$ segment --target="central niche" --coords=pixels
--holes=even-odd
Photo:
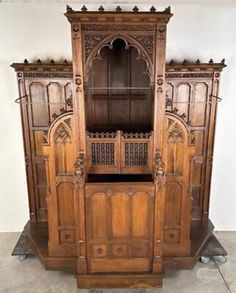
[[[88,76],[88,82],[86,88],[86,127],[88,131],[114,131],[119,130],[131,132],[146,132],[152,130],[153,120],[153,95],[151,89],[149,76],[147,72],[147,63],[141,58],[137,49],[129,44],[121,38],[117,38],[110,44],[102,48],[97,58],[93,60]]]

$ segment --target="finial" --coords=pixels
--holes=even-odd
[[[104,7],[101,5],[98,10],[100,12],[104,12]]]
[[[196,64],[200,64],[201,62],[198,58],[196,61]]]
[[[170,64],[171,65],[173,65],[175,63],[173,59],[171,59]]]
[[[163,11],[166,13],[171,13],[171,7],[169,6]]]
[[[116,8],[116,12],[121,12],[122,10],[120,6],[118,5]]]
[[[75,11],[68,5],[67,4],[66,9],[67,13],[70,13]]]
[[[152,13],[155,13],[156,9],[153,5],[150,9],[151,14]]]
[[[39,60],[38,58],[37,63],[41,64],[42,63],[40,59]]]
[[[68,63],[67,59],[64,59],[64,64],[68,64]]]
[[[222,59],[221,62],[222,65],[225,65],[225,59]]]
[[[139,10],[140,9],[136,6],[134,6],[133,11],[133,12],[137,13]]]
[[[187,65],[188,63],[189,62],[185,59],[184,58],[183,65]]]
[[[50,61],[50,64],[55,64],[55,62],[52,58]]]
[[[214,63],[212,58],[211,60],[210,58],[209,63],[209,64],[213,64]]]
[[[87,12],[88,9],[87,8],[84,4],[81,9],[82,12]]]
[[[29,63],[27,59],[25,59],[24,62],[24,64],[28,64]]]

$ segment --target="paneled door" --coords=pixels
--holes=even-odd
[[[87,236],[88,269],[90,273],[104,272],[146,272],[151,271],[151,267],[153,255],[153,224],[154,192],[154,183],[101,183],[91,184],[86,184],[86,200]]]

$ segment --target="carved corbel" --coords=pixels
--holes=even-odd
[[[164,174],[165,176],[164,167],[165,166],[160,152],[161,151],[157,151],[155,154],[154,159],[154,181],[156,185],[158,190],[160,190],[165,183],[165,179]]]

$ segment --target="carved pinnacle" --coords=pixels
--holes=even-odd
[[[84,4],[81,9],[82,12],[87,12],[88,9],[87,8]]]
[[[100,12],[104,12],[104,7],[101,5],[98,10]]]
[[[156,9],[153,5],[150,9],[151,14],[152,13],[155,13]]]

